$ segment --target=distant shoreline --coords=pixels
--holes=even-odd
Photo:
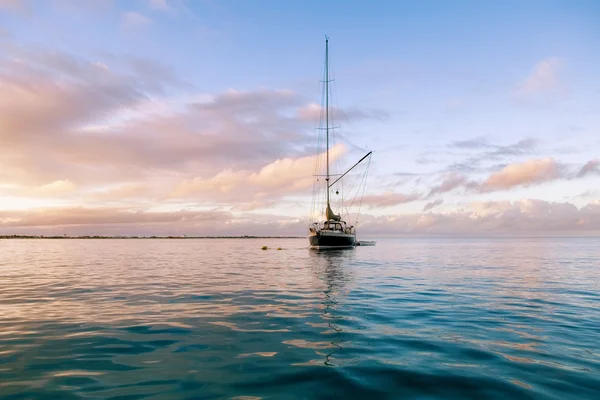
[[[153,236],[104,236],[96,235],[68,236],[52,235],[48,236],[44,235],[0,235],[0,239],[301,239],[304,237],[298,236],[253,236],[249,235],[235,236]]]

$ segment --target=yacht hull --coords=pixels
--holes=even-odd
[[[319,232],[320,233],[313,234],[309,236],[310,247],[318,249],[334,249],[351,248],[355,246],[356,239],[354,234],[339,233]]]

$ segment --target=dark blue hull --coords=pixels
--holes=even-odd
[[[349,248],[355,246],[355,236],[347,234],[333,235],[330,234],[328,235],[317,234],[309,236],[310,246],[316,248]]]

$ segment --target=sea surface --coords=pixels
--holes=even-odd
[[[306,239],[280,239],[0,240],[0,399],[309,399],[352,398],[381,399],[600,399],[600,238],[443,239],[379,239],[376,246],[339,251],[309,251]]]

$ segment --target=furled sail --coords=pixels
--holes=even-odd
[[[340,215],[335,215],[330,206],[330,204],[327,205],[326,214],[327,220],[331,220],[340,221],[341,218]]]

